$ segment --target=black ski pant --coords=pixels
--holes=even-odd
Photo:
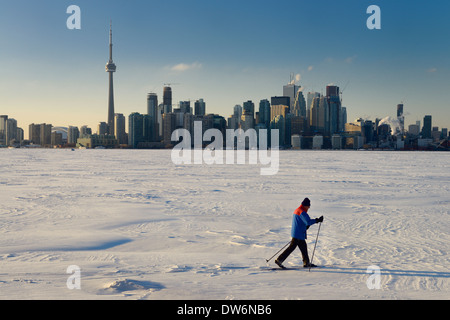
[[[302,254],[303,259],[303,263],[304,265],[308,265],[309,263],[309,259],[306,241],[294,238],[292,238],[290,245],[286,248],[284,252],[279,256],[277,260],[282,264],[295,249],[298,246]]]

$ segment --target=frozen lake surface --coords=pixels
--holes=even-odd
[[[260,165],[174,165],[169,150],[98,150],[2,149],[0,156],[0,299],[332,299],[449,299],[450,199],[450,153],[424,152],[280,151],[279,173],[273,176],[260,176]],[[292,214],[305,196],[312,200],[311,217],[325,216],[313,262],[326,267],[312,270],[270,271],[274,264],[265,262],[289,241]],[[68,290],[68,266],[77,265],[81,271],[81,289]],[[379,289],[368,289],[371,275],[366,269],[376,265],[381,271]],[[284,262],[288,267],[301,265],[301,251],[297,250]],[[309,230],[307,243],[311,255],[318,229],[315,224]]]

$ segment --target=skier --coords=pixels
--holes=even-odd
[[[284,269],[283,263],[287,258],[295,249],[298,246],[302,254],[303,260],[303,266],[306,268],[312,267],[316,267],[316,265],[310,263],[307,247],[306,240],[307,236],[306,232],[308,228],[312,225],[323,221],[323,216],[315,219],[311,219],[307,213],[311,205],[309,198],[305,198],[302,202],[300,206],[294,212],[293,216],[291,233],[292,239],[290,244],[287,248],[275,261],[275,262],[279,267]]]

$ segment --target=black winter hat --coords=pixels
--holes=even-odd
[[[305,198],[302,203],[303,206],[308,206],[308,208],[311,204],[309,198]]]

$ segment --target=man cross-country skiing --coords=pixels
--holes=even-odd
[[[307,235],[307,229],[312,225],[323,221],[323,216],[315,219],[311,219],[307,213],[311,205],[309,198],[305,198],[301,204],[294,212],[293,216],[291,233],[292,239],[290,244],[286,250],[274,261],[279,267],[284,268],[282,264],[287,258],[295,249],[298,246],[302,254],[303,260],[303,265],[305,268],[316,267],[316,265],[311,264],[309,259],[306,241]]]

